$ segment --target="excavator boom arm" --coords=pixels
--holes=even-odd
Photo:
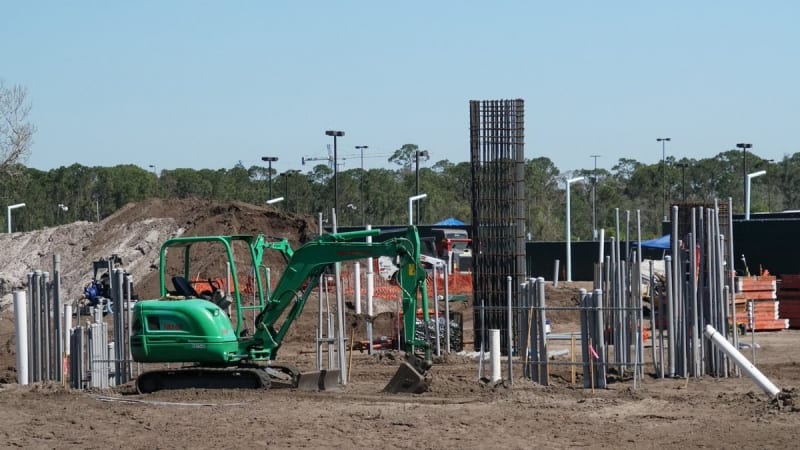
[[[416,326],[417,292],[421,291],[421,307],[424,312],[428,312],[426,284],[426,273],[421,265],[419,238],[416,228],[412,226],[407,231],[405,236],[392,238],[382,242],[370,243],[358,240],[379,234],[381,230],[368,230],[324,235],[294,251],[291,260],[262,313],[257,318],[257,329],[251,342],[261,345],[274,358],[275,354],[286,334],[305,306],[306,301],[316,281],[329,265],[340,262],[383,256],[396,256],[400,258],[400,272],[398,278],[401,287],[404,318],[404,336],[412,354],[415,347],[425,347],[427,343],[416,340],[414,332]],[[304,292],[299,291],[310,281],[312,285]],[[284,316],[283,322],[278,326],[277,321]]]

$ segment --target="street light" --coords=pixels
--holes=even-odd
[[[747,167],[746,154],[748,148],[752,148],[752,144],[748,143],[736,143],[736,147],[742,149],[743,161],[743,174],[744,188],[745,192],[744,193],[745,197],[747,197]],[[745,209],[747,209],[747,205],[745,205]]]
[[[571,211],[570,202],[570,186],[572,183],[584,180],[584,177],[578,177],[566,180],[566,252],[567,250],[566,259],[566,272],[567,282],[572,282],[571,269],[571,240],[570,209]]]
[[[423,193],[424,194],[421,194],[409,197],[408,204],[409,225],[413,225],[413,203],[417,201],[427,197],[427,194]]]
[[[415,153],[416,168],[415,171],[416,179],[416,183],[415,194],[419,196],[419,169],[420,157],[426,158],[424,160],[429,160],[429,152],[426,150],[417,150]],[[420,208],[419,204],[417,204],[417,219],[419,223],[421,221]]]
[[[266,162],[268,163],[268,178],[269,192],[269,196],[268,198],[272,199],[272,163],[278,161],[278,157],[263,156],[261,159]]]
[[[338,214],[338,165],[337,142],[337,138],[344,136],[345,132],[343,131],[332,130],[328,130],[324,132],[328,136],[332,136],[334,143],[334,152],[333,156],[334,160],[334,211]]]
[[[666,203],[666,196],[667,198],[666,190],[666,176],[665,153],[665,143],[672,139],[668,137],[663,138],[657,138],[657,142],[660,142],[662,145],[662,200],[662,211],[665,222],[667,220]]]
[[[593,240],[597,240],[598,236],[597,228],[596,211],[596,195],[597,173],[597,158],[603,155],[590,155],[590,157],[594,158],[594,172],[592,180],[592,214],[593,232],[592,236]]]
[[[768,201],[768,212],[771,212],[771,184],[769,176],[767,179]],[[775,163],[773,159],[768,159],[769,160],[766,160],[768,168],[771,163]]]
[[[684,203],[686,202],[685,185],[685,176],[686,168],[690,166],[689,165],[688,163],[676,163],[676,166],[681,167],[682,171],[682,202]]]
[[[360,188],[360,207],[362,215],[362,226],[366,225],[365,215],[364,200],[364,150],[368,149],[368,146],[364,145],[362,146],[355,146],[356,150],[360,150],[361,160]]]
[[[751,184],[751,180],[756,177],[764,175],[767,173],[766,170],[762,170],[746,175],[745,205],[745,219],[746,221],[750,219],[750,204]]]
[[[151,169],[156,177],[157,179],[158,177],[156,170],[156,166],[152,164],[151,163],[148,167]]]
[[[7,208],[7,214],[8,234],[12,233],[12,227],[11,210],[19,208],[24,207],[27,205],[24,203],[18,203],[20,204],[9,205]]]

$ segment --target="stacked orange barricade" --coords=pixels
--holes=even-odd
[[[779,316],[779,304],[776,287],[777,283],[776,276],[750,276],[748,277],[736,277],[736,293],[735,300],[736,306],[737,322],[744,325],[745,329],[750,330],[748,309],[752,303],[754,312],[755,331],[774,331],[789,328],[789,320]]]

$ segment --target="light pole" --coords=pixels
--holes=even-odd
[[[24,203],[18,203],[20,204],[9,205],[7,208],[7,214],[8,234],[12,233],[12,220],[11,211],[18,208],[24,207],[27,205]]]
[[[745,203],[745,220],[749,222],[750,216],[750,204],[751,184],[751,180],[756,177],[764,175],[767,173],[766,170],[762,170],[746,175]]]
[[[566,180],[566,272],[567,282],[572,282],[571,269],[571,228],[570,209],[571,211],[570,202],[570,187],[572,183],[584,180],[584,177],[578,177]]]
[[[156,166],[152,164],[150,164],[149,167],[153,171],[154,175],[157,179],[158,177],[156,169]]]
[[[768,197],[768,212],[771,212],[771,184],[769,176],[767,179]],[[768,168],[771,163],[775,163],[773,159],[768,159],[769,160],[766,160]]]
[[[419,181],[420,183],[419,174],[419,169],[420,157],[424,157],[426,161],[429,157],[429,152],[426,150],[417,150],[415,153],[416,168],[415,170],[416,182],[415,195],[419,195]],[[417,203],[417,218],[418,222],[421,222],[420,207]]]
[[[676,163],[676,166],[681,167],[682,171],[682,202],[684,203],[686,202],[685,185],[685,176],[686,168],[690,166],[689,165],[688,163]]]
[[[666,199],[666,176],[665,153],[665,144],[672,139],[668,137],[663,138],[657,138],[657,142],[660,142],[662,145],[662,211],[665,222],[667,220]]]
[[[366,225],[365,215],[364,200],[364,150],[368,149],[368,146],[364,145],[362,146],[355,146],[356,150],[360,150],[361,160],[360,188],[360,205],[362,217],[362,226]]]
[[[752,148],[752,144],[748,143],[737,143],[735,147],[742,149],[743,161],[743,179],[744,185],[743,187],[745,191],[744,194],[747,198],[747,167],[746,154],[748,148]],[[747,209],[747,205],[745,205],[745,209]],[[746,204],[746,198],[745,201]]]
[[[268,173],[269,195],[269,199],[273,199],[272,192],[272,163],[278,161],[278,157],[263,156],[261,159],[266,162],[268,163]]]
[[[427,197],[427,194],[423,193],[424,194],[420,194],[413,196],[409,197],[408,204],[409,225],[413,225],[413,203],[417,201]]]
[[[592,236],[593,240],[597,240],[598,236],[597,222],[596,217],[596,195],[597,173],[597,158],[602,156],[600,155],[590,155],[590,157],[594,158],[594,170],[592,182],[592,214],[593,232]]]
[[[337,138],[344,136],[345,132],[343,131],[332,130],[328,130],[324,132],[328,136],[332,136],[334,144],[334,155],[333,153],[334,161],[334,210],[337,214],[338,212],[338,163],[337,142]]]

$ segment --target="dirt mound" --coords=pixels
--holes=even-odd
[[[115,255],[122,259],[122,267],[132,276],[135,292],[141,299],[159,296],[159,252],[161,244],[168,239],[177,236],[261,234],[288,239],[294,249],[314,237],[316,230],[313,219],[309,216],[296,215],[268,205],[260,206],[239,202],[219,202],[197,199],[168,200],[152,199],[142,202],[129,204],[100,222],[78,222],[36,231],[0,235],[0,246],[3,250],[3,257],[0,261],[0,379],[13,379],[14,357],[14,328],[11,304],[13,291],[27,288],[29,273],[40,270],[54,276],[54,256],[60,257],[61,303],[76,301],[81,298],[85,286],[92,278],[92,262]],[[215,275],[224,277],[224,266],[215,266],[205,262],[204,258],[214,259],[216,255],[196,254],[192,265],[217,269]],[[280,273],[285,263],[278,253],[266,253],[265,263]]]
[[[311,239],[317,230],[311,216],[296,215],[268,205],[260,206],[239,202],[219,202],[197,199],[166,200],[153,199],[142,202],[129,204],[99,223],[79,222],[35,231],[0,235],[0,245],[3,249],[4,258],[0,262],[0,310],[9,307],[12,291],[27,287],[27,273],[36,270],[53,272],[53,256],[59,255],[61,262],[62,302],[79,298],[85,284],[90,281],[92,274],[92,262],[113,255],[122,257],[122,267],[132,275],[137,292],[150,296],[158,294],[158,254],[161,243],[172,237],[181,236],[250,234],[262,234],[288,239],[294,248]],[[267,254],[266,264],[283,265],[282,258],[278,255]]]

